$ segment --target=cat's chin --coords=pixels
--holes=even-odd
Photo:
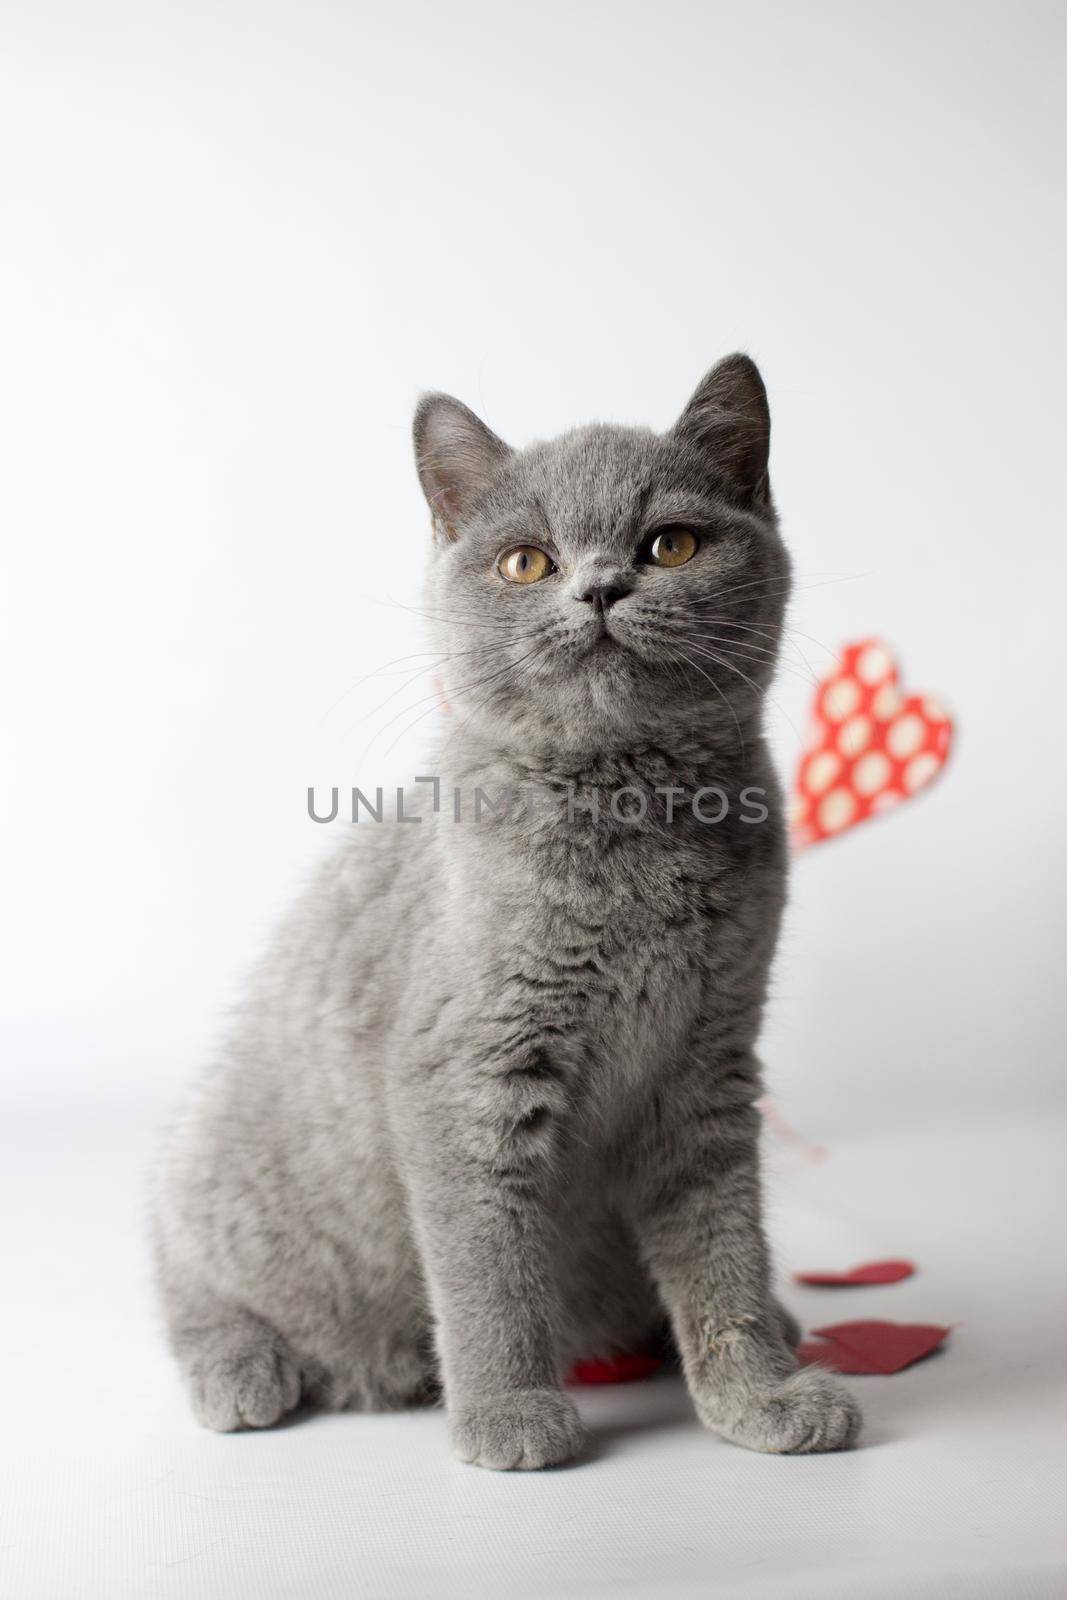
[[[548,759],[551,753],[565,759],[581,760],[593,753],[627,752],[652,741],[661,749],[690,748],[696,727],[700,727],[704,738],[713,736],[716,708],[699,707],[695,702],[672,704],[664,693],[664,687],[646,680],[635,657],[630,656],[630,672],[605,669],[598,660],[589,671],[586,664],[579,664],[564,681],[555,682],[550,693],[530,697],[523,705],[486,707],[466,725],[466,734],[475,740],[484,739],[499,749],[509,750],[520,759],[535,753],[539,760]],[[736,726],[731,717],[725,730],[732,740]],[[623,652],[619,652],[621,664],[627,660]]]
[[[626,652],[627,648],[623,641],[609,631],[604,631],[592,640],[581,652],[581,660],[601,660],[606,657]]]
[[[597,638],[538,662],[536,674],[522,680],[520,693],[500,693],[483,703],[444,690],[460,717],[462,736],[509,751],[521,759],[535,752],[540,760],[550,753],[580,760],[590,753],[627,752],[649,742],[663,749],[690,750],[696,736],[702,745],[723,745],[729,752],[738,743],[740,707],[736,714],[724,695],[718,701],[694,691],[674,666],[646,656],[638,646],[605,629]]]

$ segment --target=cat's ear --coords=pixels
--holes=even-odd
[[[437,393],[423,396],[417,408],[413,427],[416,461],[421,485],[432,513],[435,527],[446,539],[455,540],[465,514],[513,452],[470,409],[451,396]]]
[[[745,502],[768,504],[770,496],[768,472],[770,433],[770,416],[766,392],[759,370],[748,356],[738,353],[724,358],[702,380],[672,431],[675,435],[689,439],[705,451],[717,470],[723,472]]]

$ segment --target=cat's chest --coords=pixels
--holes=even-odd
[[[666,945],[690,941],[723,893],[724,863],[704,843],[619,831],[598,836],[595,844],[550,838],[536,842],[516,865],[516,876],[527,896],[530,921],[546,935],[586,934],[602,948],[605,959],[630,953],[643,941]]]
[[[600,831],[594,839],[562,832],[510,837],[503,832],[481,842],[476,863],[468,862],[459,896],[476,938],[482,978],[493,992],[507,992],[517,1006],[555,1026],[560,1020],[587,1040],[640,1049],[677,1031],[696,1010],[715,966],[720,927],[728,917],[733,874],[730,861],[705,837],[689,838],[679,830],[669,836],[620,828]]]

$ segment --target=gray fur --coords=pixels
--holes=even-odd
[[[760,1213],[757,1035],[783,900],[786,856],[779,795],[761,735],[761,696],[772,674],[788,587],[788,567],[767,485],[768,420],[762,380],[748,358],[733,356],[712,371],[669,434],[594,425],[516,453],[447,396],[425,398],[415,418],[419,472],[435,518],[427,598],[450,709],[431,771],[465,793],[469,815],[457,826],[447,797],[435,814],[425,785],[408,802],[420,823],[358,826],[293,909],[254,983],[233,1037],[171,1141],[158,1189],[158,1264],[170,1335],[199,1420],[216,1429],[269,1426],[303,1400],[330,1408],[398,1408],[445,1393],[457,1454],[487,1467],[545,1467],[580,1452],[582,1425],[560,1382],[573,1358],[635,1347],[669,1318],[698,1415],[709,1428],[755,1450],[798,1452],[842,1448],[857,1435],[859,1411],[829,1374],[795,1368],[795,1326],[774,1300]],[[681,805],[668,823],[663,788],[766,789],[771,816],[755,826],[737,810],[710,827]],[[703,541],[688,565],[658,569],[635,561],[646,533],[665,522],[690,526]],[[524,541],[543,545],[560,569],[537,585],[506,584],[495,567],[499,552]],[[572,804],[470,818],[470,796],[527,784]],[[644,820],[592,811],[593,794],[627,786],[646,798]]]

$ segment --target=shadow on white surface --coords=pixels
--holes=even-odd
[[[575,1467],[541,1475],[484,1473],[452,1461],[441,1411],[385,1416],[311,1416],[265,1434],[214,1436],[193,1425],[160,1337],[151,1292],[144,1203],[155,1116],[95,1109],[80,1116],[8,1118],[2,1156],[10,1350],[0,1464],[14,1492],[0,1555],[4,1592],[23,1600],[121,1600],[145,1597],[501,1596],[744,1594],[748,1596],[1051,1596],[1067,1588],[1067,1553],[1060,1530],[1063,1274],[1056,1246],[1062,1124],[985,1124],[838,1145],[819,1167],[771,1163],[771,1223],[783,1267],[839,1265],[885,1253],[913,1255],[922,1271],[908,1282],[871,1290],[784,1289],[807,1327],[856,1315],[953,1323],[945,1351],[895,1377],[851,1379],[868,1417],[862,1448],[844,1457],[770,1458],[732,1448],[699,1428],[679,1378],[576,1392],[592,1433],[589,1458]]]

